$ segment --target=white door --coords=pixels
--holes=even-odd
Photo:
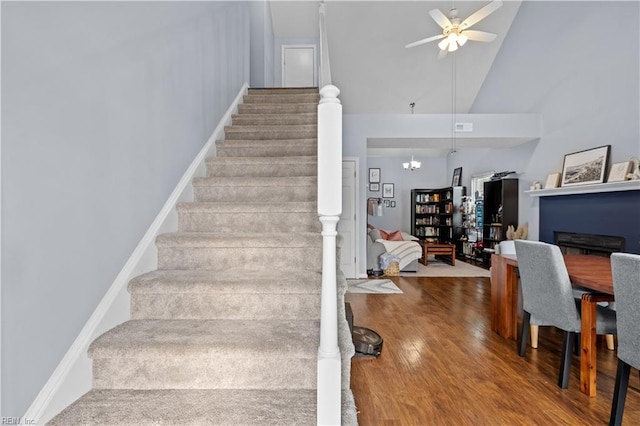
[[[313,87],[317,86],[316,80],[315,49],[315,45],[298,45],[294,46],[282,46],[282,66],[283,74],[282,79],[283,83],[283,87]]]
[[[357,166],[355,161],[343,161],[342,166],[342,212],[337,228],[337,232],[343,237],[341,252],[340,266],[346,278],[357,278],[357,257],[356,210]]]

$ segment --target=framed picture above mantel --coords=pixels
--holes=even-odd
[[[563,165],[561,186],[563,187],[603,183],[605,180],[605,176],[608,166],[611,145],[606,145],[599,147],[590,149],[565,155]]]

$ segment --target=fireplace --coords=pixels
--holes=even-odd
[[[621,251],[640,254],[640,191],[624,191],[620,192],[592,193],[540,197],[539,214],[539,240],[548,243],[567,246],[565,250],[588,250],[592,254],[599,254],[607,256],[612,252]],[[558,241],[557,231],[569,235],[561,237],[562,241]],[[613,241],[608,237],[613,237],[622,240],[617,242]]]
[[[617,236],[601,235],[578,233],[570,232],[554,231],[554,243],[559,246],[563,254],[582,254],[597,255],[607,257],[612,253],[617,252],[623,252],[625,249],[625,238]]]

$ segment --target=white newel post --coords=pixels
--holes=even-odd
[[[322,226],[323,248],[320,342],[318,354],[317,425],[341,425],[341,358],[338,342],[337,293],[337,268],[336,247],[337,225],[342,209],[342,107],[338,97],[340,90],[332,85],[325,85],[320,91],[321,98],[318,109],[318,213]]]

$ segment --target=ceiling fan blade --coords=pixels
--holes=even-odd
[[[405,48],[410,48],[424,44],[430,42],[441,39],[445,37],[442,33],[439,35],[430,37],[405,45]]]
[[[429,11],[430,15],[439,26],[444,29],[446,28],[450,28],[453,26],[451,22],[447,16],[442,12],[438,9],[433,9]]]
[[[472,30],[466,30],[461,33],[467,36],[469,40],[485,42],[490,42],[494,40],[498,35],[491,33],[482,31]]]
[[[438,60],[444,59],[447,55],[448,54],[448,50],[446,49],[442,50],[440,50],[437,57]]]
[[[485,18],[496,10],[500,8],[504,3],[500,0],[495,0],[475,12],[467,18],[460,24],[460,28],[464,30],[464,29],[469,28],[481,20]]]

